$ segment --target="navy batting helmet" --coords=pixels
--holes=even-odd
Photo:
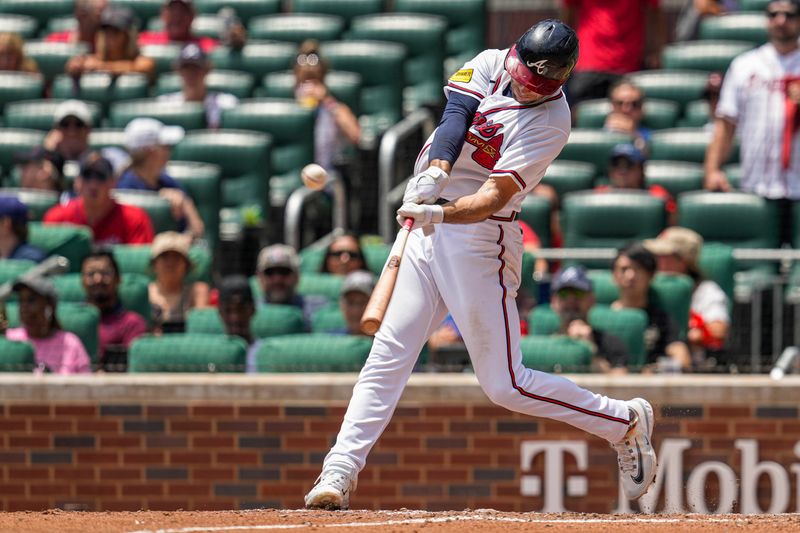
[[[550,94],[560,87],[569,77],[578,59],[579,47],[577,35],[571,27],[556,19],[547,19],[537,23],[524,33],[510,49],[505,60],[505,68],[513,79],[528,89],[540,94]]]

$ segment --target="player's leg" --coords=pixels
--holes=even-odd
[[[410,236],[400,268],[394,292],[380,329],[376,335],[368,358],[360,374],[334,446],[324,460],[323,473],[315,486],[306,497],[306,507],[334,509],[347,508],[349,501],[349,492],[354,489],[358,472],[365,466],[367,456],[389,422],[423,345],[432,332],[444,319],[447,311],[433,281],[425,256],[426,240],[419,231],[413,231]]]

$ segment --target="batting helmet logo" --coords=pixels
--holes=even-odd
[[[547,71],[547,60],[544,59],[539,61],[533,62],[528,61],[526,64],[529,68],[536,68],[537,74],[544,75]]]

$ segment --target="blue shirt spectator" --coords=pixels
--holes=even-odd
[[[22,259],[40,262],[46,258],[46,254],[38,248],[27,243],[28,227],[28,207],[15,197],[8,196],[0,197],[0,259]]]

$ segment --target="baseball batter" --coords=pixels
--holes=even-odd
[[[656,472],[656,457],[649,440],[653,427],[653,408],[643,399],[622,401],[591,393],[566,379],[523,367],[519,343],[520,333],[515,298],[520,282],[522,236],[516,217],[523,199],[540,181],[550,163],[566,144],[570,129],[570,112],[561,89],[578,59],[578,40],[573,30],[558,20],[545,20],[531,27],[509,50],[485,50],[452,76],[445,89],[448,100],[442,120],[419,154],[414,176],[409,182],[397,219],[415,219],[400,267],[394,293],[355,389],[335,444],[325,459],[322,474],[304,500],[307,508],[346,509],[360,470],[365,466],[368,453],[387,426],[425,341],[450,311],[462,333],[477,378],[490,400],[513,411],[563,421],[608,440],[617,451],[625,495],[634,500],[647,491]]]

